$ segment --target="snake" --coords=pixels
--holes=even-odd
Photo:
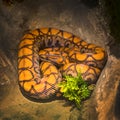
[[[22,38],[18,46],[18,82],[21,92],[28,98],[33,100],[42,101],[47,101],[55,99],[61,96],[60,88],[59,88],[58,84],[64,80],[63,75],[68,75],[77,76],[80,70],[82,78],[89,84],[95,84],[97,81],[106,63],[107,59],[107,53],[104,48],[101,47],[97,45],[91,43],[87,43],[86,41],[79,37],[69,32],[54,28],[38,28],[40,29],[31,30],[26,33]]]

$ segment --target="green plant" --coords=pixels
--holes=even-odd
[[[84,100],[90,96],[91,90],[89,90],[88,85],[83,79],[80,73],[79,72],[78,76],[74,77],[73,76],[65,75],[64,78],[65,80],[58,84],[58,85],[60,88],[61,93],[63,93],[63,95],[66,99],[67,98],[69,99],[67,100],[74,101],[78,109],[79,107],[80,109],[82,100]]]

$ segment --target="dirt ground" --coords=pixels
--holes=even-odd
[[[58,120],[81,120],[81,112],[75,108],[75,109],[71,110],[72,107],[69,105],[65,106],[66,101],[62,100],[58,100],[46,103],[39,103],[33,102],[27,99],[21,94],[17,81],[18,80],[17,73],[17,53],[18,45],[22,36],[26,33],[27,30],[45,27],[52,27],[64,30],[72,33],[80,37],[88,42],[104,47],[110,56],[110,48],[108,45],[112,40],[111,36],[109,35],[109,31],[107,27],[106,28],[106,23],[101,15],[101,13],[97,0],[88,0],[88,2],[85,0],[30,0],[26,0],[19,2],[12,2],[14,3],[9,5],[1,1],[0,2],[0,61],[0,120]],[[114,63],[114,60],[119,61],[113,54],[109,59],[109,66],[114,64],[118,64],[119,62]],[[93,118],[88,114],[87,120],[97,120],[95,117]],[[101,77],[105,77],[105,73],[103,72]],[[100,111],[100,107],[96,110]],[[105,120],[103,116],[103,119],[98,120]]]

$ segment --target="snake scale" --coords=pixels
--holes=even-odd
[[[63,80],[63,74],[75,76],[77,76],[79,69],[84,80],[88,82],[89,84],[96,83],[97,80],[105,64],[107,59],[107,55],[106,51],[102,48],[93,44],[88,43],[83,40],[79,37],[76,36],[71,33],[61,30],[53,28],[39,28],[41,29],[37,29],[30,31],[24,35],[20,42],[18,50],[18,80],[20,88],[23,94],[29,98],[41,101],[44,101],[52,99],[58,96],[58,93],[60,93],[60,89],[57,85]]]

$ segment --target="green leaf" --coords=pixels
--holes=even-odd
[[[83,79],[80,73],[77,74],[79,75],[75,77],[66,75],[63,76],[65,81],[62,82],[57,85],[60,87],[60,91],[62,92],[64,97],[68,98],[68,100],[73,101],[74,101],[77,107],[80,108],[81,106],[81,101],[89,97],[91,92],[91,91],[92,90],[88,89],[88,85],[87,84]]]

